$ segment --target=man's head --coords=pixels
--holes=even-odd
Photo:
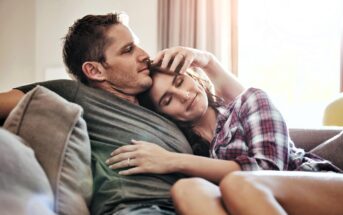
[[[65,38],[63,50],[63,58],[69,72],[77,79],[85,84],[95,86],[117,94],[122,94],[132,96],[145,90],[150,86],[152,82],[147,68],[148,54],[138,46],[137,39],[128,26],[128,18],[126,14],[122,13],[116,13],[104,15],[88,15],[76,21],[69,29],[69,31]]]

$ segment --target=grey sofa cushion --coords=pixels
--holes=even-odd
[[[38,86],[24,96],[24,97],[10,114],[4,124],[4,127],[14,133],[26,140],[27,144],[34,150],[37,159],[43,168],[48,178],[55,196],[54,211],[59,214],[90,214],[87,206],[90,201],[92,190],[92,177],[90,163],[90,144],[85,121],[81,118],[82,112],[82,107],[67,101],[53,92],[41,86]]]
[[[343,131],[328,140],[327,140],[310,151],[311,152],[321,157],[330,161],[338,167],[343,170]]]
[[[47,177],[39,163],[37,161],[32,150],[28,147],[24,145],[24,140],[4,129],[0,127],[0,161],[1,165],[0,172],[0,204],[1,214],[5,215],[36,214],[40,214],[45,215],[54,214],[53,209],[53,193]]]

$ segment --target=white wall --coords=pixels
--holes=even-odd
[[[157,51],[157,0],[104,0],[100,1],[92,0],[27,0],[23,1],[17,0],[0,0],[0,21],[1,31],[0,42],[0,64],[7,66],[0,69],[0,91],[8,89],[12,87],[31,82],[44,80],[46,70],[50,68],[63,68],[62,51],[62,39],[65,35],[69,26],[77,19],[87,14],[104,14],[115,10],[120,11],[125,11],[130,17],[130,25],[141,41],[141,45],[149,54],[154,55]],[[13,16],[10,22],[7,16]]]

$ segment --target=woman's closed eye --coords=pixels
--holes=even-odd
[[[171,103],[172,99],[172,96],[170,95],[166,96],[165,96],[162,101],[161,104],[162,108],[163,106],[167,106]]]

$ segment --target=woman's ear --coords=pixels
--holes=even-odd
[[[104,81],[105,79],[103,68],[99,62],[91,61],[87,61],[83,63],[82,68],[83,72],[87,77],[89,80],[98,81]]]

